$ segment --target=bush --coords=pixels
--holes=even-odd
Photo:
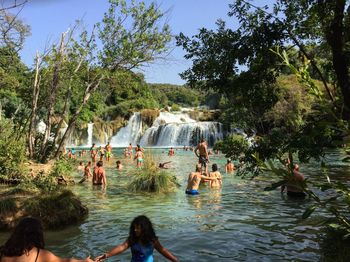
[[[240,155],[245,153],[248,150],[249,146],[248,142],[244,136],[237,134],[232,134],[219,141],[214,145],[214,150],[220,150],[224,153],[226,157],[234,158],[235,159],[239,158]]]
[[[172,111],[181,111],[181,110],[180,106],[174,103],[173,105],[172,103],[171,110]]]
[[[11,198],[5,198],[0,200],[0,214],[9,213],[9,212],[11,213],[16,211],[17,207],[16,208],[16,203],[15,199]]]
[[[89,211],[71,191],[66,190],[50,195],[46,195],[35,198],[32,198],[26,201],[25,205],[25,212],[29,215],[40,218],[42,221],[45,228],[50,229],[54,229],[61,228],[65,226],[77,223],[81,221],[85,218]]]
[[[71,173],[74,171],[77,164],[76,160],[72,159],[60,158],[60,159],[56,161],[50,174],[51,175],[55,177],[60,176],[66,176],[70,177]]]
[[[24,167],[23,164],[26,158],[26,150],[25,137],[20,134],[16,131],[17,127],[8,119],[2,118],[0,121],[0,174],[7,176],[7,180],[16,179],[21,178],[24,171]]]

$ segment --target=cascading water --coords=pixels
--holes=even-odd
[[[127,125],[119,130],[119,131],[116,135],[111,138],[110,144],[114,147],[122,147],[127,146],[130,144],[128,143],[136,144],[140,140],[142,133],[142,125],[141,116],[139,112],[137,112],[132,115],[129,120]]]
[[[88,135],[87,146],[92,146],[92,141],[93,131],[93,127],[94,123],[88,123],[88,127],[87,131]]]
[[[222,125],[218,122],[197,122],[189,117],[188,115],[183,113],[179,114],[174,114],[165,112],[161,112],[159,117],[154,122],[151,128],[147,129],[140,142],[141,146],[185,146],[196,145],[201,138],[205,138],[210,147],[219,139],[223,139]]]

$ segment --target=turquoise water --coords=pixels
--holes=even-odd
[[[108,183],[106,191],[89,183],[70,187],[89,208],[89,216],[81,225],[54,232],[46,232],[46,243],[48,249],[61,256],[85,257],[89,254],[94,257],[103,253],[126,239],[131,221],[134,217],[143,214],[150,218],[161,243],[165,247],[182,261],[316,261],[320,259],[319,241],[320,235],[320,227],[314,225],[327,215],[322,210],[315,213],[307,220],[301,220],[302,213],[313,201],[308,199],[294,201],[280,194],[278,190],[266,192],[262,189],[277,179],[268,174],[262,175],[253,180],[245,179],[224,173],[225,157],[221,155],[211,157],[211,163],[217,163],[223,175],[223,188],[219,190],[212,190],[206,187],[200,188],[200,196],[189,196],[184,194],[188,173],[192,171],[197,160],[193,152],[177,150],[175,156],[169,158],[163,149],[152,150],[157,162],[172,161],[170,171],[176,175],[181,185],[178,191],[167,195],[139,194],[127,192],[126,186],[131,180],[136,168],[136,162],[122,158],[121,150],[114,150],[115,156],[105,165]],[[333,167],[329,175],[333,179],[348,180],[349,167],[338,161],[339,152],[331,153],[328,161]],[[320,170],[317,163],[301,166],[301,170],[312,181],[320,180]],[[128,250],[113,258],[108,261],[130,261],[130,251]],[[118,158],[124,163],[124,170],[117,171],[114,164]],[[165,261],[165,259],[155,250],[155,261]],[[76,174],[77,182],[80,174]]]

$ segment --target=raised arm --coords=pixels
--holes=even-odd
[[[178,262],[178,259],[173,255],[172,254],[172,253],[162,246],[158,240],[157,240],[154,242],[154,246],[156,250],[169,260],[173,262]]]
[[[39,254],[38,261],[39,262],[43,262],[47,261],[54,262],[93,262],[93,260],[88,257],[84,260],[80,260],[72,258],[61,258],[57,256],[51,252],[47,250],[41,249]]]
[[[123,252],[127,249],[129,248],[129,246],[128,241],[125,241],[125,242],[117,246],[108,252],[95,258],[95,262],[103,261],[108,258],[112,256],[114,256]]]
[[[202,180],[203,179],[210,180],[217,180],[217,178],[215,177],[210,177],[205,175],[201,175]]]

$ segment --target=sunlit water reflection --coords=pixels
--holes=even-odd
[[[121,157],[121,150],[114,150],[115,156],[105,166],[107,172],[108,186],[105,191],[88,183],[77,185],[71,188],[89,208],[89,216],[81,225],[54,232],[46,232],[47,248],[61,256],[85,257],[90,254],[93,258],[127,239],[130,222],[136,216],[144,214],[151,219],[161,243],[182,261],[316,261],[320,258],[318,239],[320,235],[319,227],[315,225],[327,214],[322,211],[317,212],[306,220],[301,220],[301,214],[313,201],[309,199],[293,200],[280,194],[278,190],[266,192],[262,189],[277,179],[267,174],[251,180],[224,173],[225,159],[223,155],[211,157],[211,163],[216,163],[220,166],[224,181],[222,190],[211,190],[206,187],[200,188],[200,196],[189,196],[184,194],[188,173],[193,170],[196,159],[192,152],[177,150],[175,156],[169,157],[161,148],[153,151],[157,161],[171,161],[172,171],[180,181],[181,187],[177,192],[163,195],[127,193],[126,187],[136,169],[136,163]],[[339,152],[330,154],[329,162],[334,166],[329,174],[331,178],[345,179],[350,169],[339,160]],[[325,179],[320,174],[319,164],[313,163],[300,167],[310,180]],[[109,261],[130,261],[130,250],[115,257]],[[121,159],[124,165],[124,170],[116,171],[115,164],[116,159]],[[155,261],[165,261],[163,257],[155,251]],[[2,234],[1,241],[5,238],[7,234]],[[74,177],[79,181],[79,173]]]

